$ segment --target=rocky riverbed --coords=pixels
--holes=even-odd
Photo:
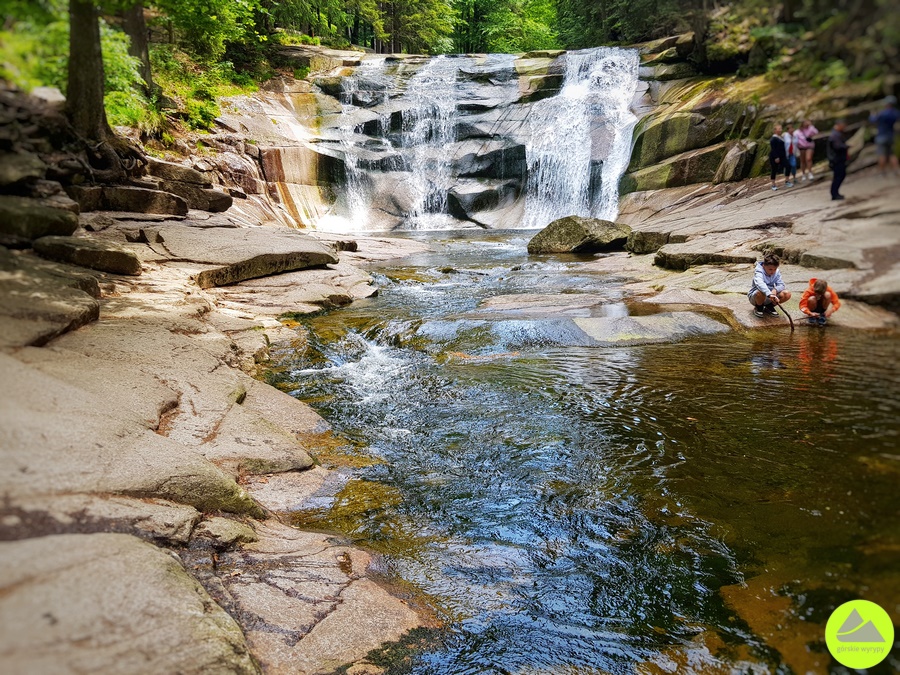
[[[304,335],[292,327],[291,316],[347,305],[376,293],[364,263],[415,254],[423,245],[407,239],[300,232],[283,226],[293,216],[267,197],[286,181],[258,167],[276,168],[285,150],[261,151],[236,132],[209,140],[215,151],[174,164],[155,161],[128,185],[61,188],[75,163],[42,147],[40,128],[30,140],[24,131],[4,148],[0,204],[0,371],[10,394],[0,408],[0,455],[5,461],[0,539],[2,660],[14,672],[327,672],[352,663],[351,673],[378,672],[366,653],[429,622],[427,612],[387,591],[373,572],[373,556],[337,537],[290,528],[284,515],[307,504],[330,478],[314,459],[341,442],[313,409],[261,381],[271,351],[303,350]],[[825,277],[847,302],[831,323],[843,329],[896,330],[900,284],[900,239],[895,198],[898,176],[880,176],[863,150],[845,185],[846,201],[830,202],[824,166],[816,183],[772,193],[764,179],[641,190],[623,199],[619,222],[632,228],[625,250],[583,258],[584,269],[622,277],[627,301],[678,319],[652,322],[649,316],[579,324],[597,344],[621,344],[642,329],[653,341],[679,339],[710,312],[722,315],[733,331],[784,326],[784,319],[755,319],[745,298],[753,263],[765,249],[783,253],[793,312],[809,277]],[[557,317],[580,308],[584,296],[563,294],[552,298],[506,296],[492,300],[483,310]]]

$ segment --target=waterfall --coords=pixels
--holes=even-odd
[[[618,182],[630,159],[631,134],[637,119],[629,109],[636,88],[639,60],[637,52],[611,48],[600,48],[565,54],[566,68],[563,85],[558,95],[535,103],[529,115],[530,140],[526,146],[528,171],[524,228],[541,228],[558,218],[570,215],[590,216],[614,220],[618,212]]]
[[[403,115],[402,147],[409,148],[408,165],[413,202],[413,206],[407,224],[410,229],[432,229],[428,226],[441,219],[432,217],[447,212],[447,194],[451,184],[453,168],[446,155],[446,146],[456,140],[457,108],[456,80],[459,67],[457,60],[440,56],[431,60],[409,81],[404,98],[410,105]]]
[[[565,53],[558,62],[548,58],[535,69],[533,60],[513,56],[368,59],[342,81],[340,95],[342,110],[338,126],[331,122],[321,137],[320,152],[342,157],[346,179],[331,213],[316,222],[321,230],[457,229],[467,227],[542,228],[554,219],[569,215],[591,216],[614,220],[618,209],[618,182],[630,158],[631,135],[636,118],[629,110],[637,85],[638,53],[609,47]],[[536,81],[554,83],[560,87],[557,94],[530,104],[523,95]],[[539,68],[557,68],[565,66],[561,84],[555,70],[545,74]]]

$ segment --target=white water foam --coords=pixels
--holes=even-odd
[[[630,158],[632,131],[637,119],[629,108],[636,89],[639,60],[637,51],[612,48],[600,48],[565,54],[566,70],[563,86],[559,94],[535,103],[529,116],[530,140],[526,147],[528,171],[524,228],[542,228],[555,219],[570,215],[590,216],[614,220],[618,212],[618,182]],[[602,161],[598,177],[598,161]]]

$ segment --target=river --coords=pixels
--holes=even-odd
[[[893,608],[900,604],[900,529],[896,497],[900,469],[900,342],[892,335],[804,327],[702,336],[671,344],[602,348],[578,344],[561,321],[501,318],[478,309],[486,298],[510,294],[594,293],[609,299],[603,306],[573,311],[610,315],[635,311],[623,298],[620,277],[585,273],[574,256],[527,256],[528,232],[469,232],[408,233],[431,244],[434,252],[371,268],[381,289],[378,297],[305,319],[308,347],[272,372],[273,383],[315,407],[348,443],[324,462],[341,476],[296,523],[341,534],[382,554],[383,574],[412,585],[436,607],[443,626],[394,669],[423,673],[830,672],[822,629],[830,612],[843,601],[863,597]],[[870,672],[897,672],[900,662],[895,655]]]

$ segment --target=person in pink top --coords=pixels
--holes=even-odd
[[[800,127],[796,132],[797,143],[800,156],[800,167],[801,181],[810,180],[814,179],[812,169],[815,146],[814,138],[819,132],[812,124],[809,119],[804,119]]]

